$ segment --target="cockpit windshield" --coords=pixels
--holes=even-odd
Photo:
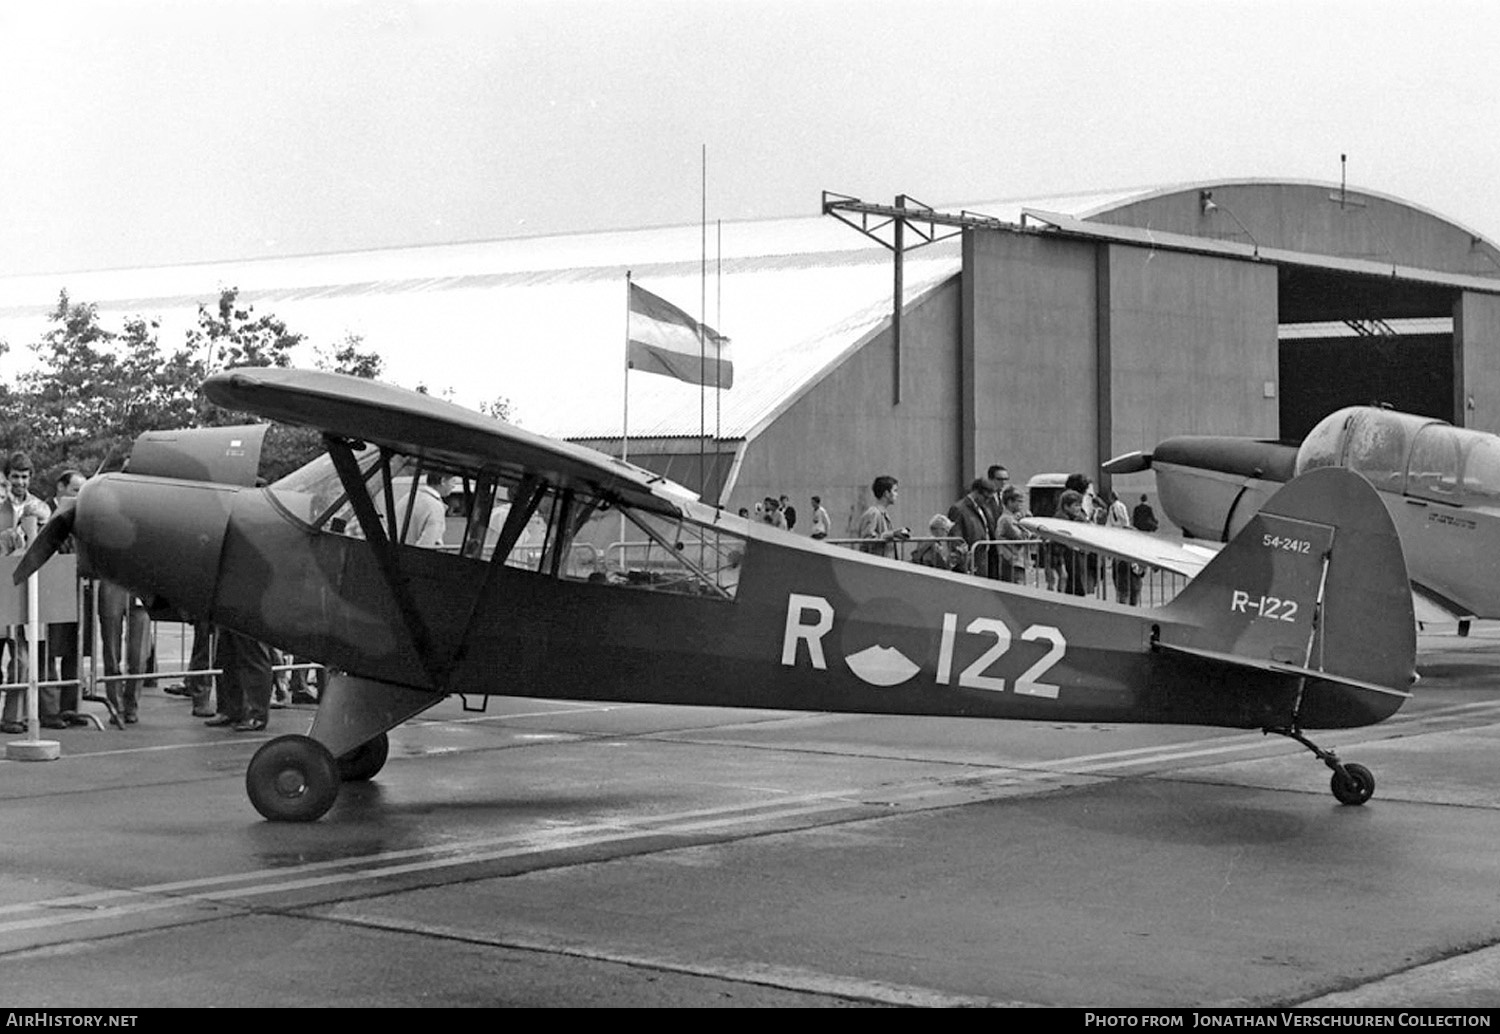
[[[1500,505],[1500,438],[1477,431],[1454,427],[1440,420],[1371,407],[1352,407],[1330,414],[1311,431],[1298,451],[1297,473],[1324,466],[1345,466],[1364,475],[1377,489],[1461,505]]]

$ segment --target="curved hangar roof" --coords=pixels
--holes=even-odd
[[[748,437],[885,327],[890,316],[891,256],[887,249],[829,216],[809,217],[724,223],[707,248],[723,254],[718,276],[712,260],[705,292],[700,277],[705,236],[697,225],[159,268],[0,279],[0,336],[17,346],[39,338],[60,289],[97,306],[107,325],[134,314],[162,319],[161,339],[170,345],[223,286],[234,285],[258,313],[275,315],[319,345],[335,346],[354,333],[385,358],[388,379],[404,385],[424,384],[469,406],[506,397],[527,429],[562,437],[607,438],[620,434],[624,399],[625,276],[694,314],[705,300],[706,320],[733,340],[736,386],[708,403],[707,422],[726,438]],[[1044,225],[1145,245],[1186,246],[1247,258],[1278,248],[1321,267],[1392,271],[1398,265],[1500,291],[1500,250],[1475,232],[1415,205],[1368,191],[1342,190],[1335,184],[1244,179],[1208,181],[1128,190],[934,206],[943,213],[965,210],[1015,224]],[[700,425],[699,390],[667,377],[631,374],[629,428],[632,437],[696,436]],[[907,254],[907,305],[945,283],[961,269],[955,238]]]
[[[1221,179],[1106,193],[1070,195],[970,207],[1005,220],[1020,222],[1025,213],[1057,212],[1080,221],[1249,245],[1254,248],[1366,262],[1385,267],[1398,266],[1465,277],[1500,278],[1500,248],[1475,230],[1425,208],[1389,195],[1324,182],[1259,179]]]

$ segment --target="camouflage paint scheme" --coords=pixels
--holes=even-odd
[[[263,747],[247,778],[253,801],[269,818],[302,820],[323,815],[338,792],[323,786],[330,764],[352,778],[367,777],[350,761],[377,747],[383,762],[385,731],[450,693],[983,718],[1192,724],[1291,731],[1366,725],[1396,712],[1414,678],[1415,631],[1399,538],[1369,483],[1340,469],[1315,470],[1278,493],[1172,603],[1157,609],[1133,608],[924,568],[789,534],[704,506],[650,472],[398,388],[311,371],[257,369],[220,373],[204,389],[221,406],[322,429],[334,453],[357,440],[415,457],[481,483],[501,475],[528,492],[583,493],[624,511],[647,513],[738,542],[730,590],[673,592],[559,576],[543,559],[535,570],[505,564],[505,534],[492,559],[394,544],[377,529],[361,538],[331,531],[290,512],[274,490],[123,473],[91,479],[69,516],[82,567],[200,617],[337,669],[309,737],[281,737]],[[364,494],[364,481],[345,476],[345,489]]]

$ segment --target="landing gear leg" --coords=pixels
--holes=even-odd
[[[1283,728],[1265,728],[1264,733],[1281,735],[1296,741],[1308,749],[1332,771],[1331,791],[1341,804],[1353,806],[1361,805],[1373,796],[1376,781],[1370,770],[1363,765],[1341,762],[1334,751],[1321,748],[1309,740],[1295,727]]]

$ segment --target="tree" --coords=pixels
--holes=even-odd
[[[202,349],[202,367],[208,371],[239,367],[289,367],[291,350],[303,340],[303,335],[290,332],[283,321],[269,314],[253,319],[253,306],[237,307],[238,287],[223,288],[213,310],[203,303],[198,306],[197,326],[187,331],[188,350]]]
[[[134,316],[118,334],[101,325],[94,305],[73,302],[64,289],[50,318],[51,328],[32,346],[38,365],[18,377],[16,390],[0,384],[0,437],[10,449],[26,449],[38,471],[53,473],[70,466],[91,473],[112,455],[121,456],[142,432],[162,429],[253,422],[255,418],[217,408],[200,394],[200,386],[210,370],[245,365],[289,365],[291,349],[303,339],[274,316],[255,317],[251,308],[237,305],[237,289],[222,290],[215,306],[199,305],[198,325],[188,333],[183,347],[169,353],[162,350],[156,321]],[[320,444],[315,433],[300,431],[268,435],[265,469],[280,475],[316,455]]]
[[[514,404],[508,397],[499,396],[489,401],[480,401],[478,410],[483,414],[498,420],[513,423]]]
[[[0,383],[0,440],[7,450],[24,449],[31,453],[35,469],[50,475],[37,486],[48,489],[50,476],[69,466],[92,474],[111,455],[122,457],[139,434],[153,430],[259,422],[253,415],[225,410],[209,402],[199,389],[212,372],[243,366],[289,366],[292,350],[304,340],[273,315],[259,315],[239,301],[237,287],[223,288],[215,302],[199,304],[196,325],[188,331],[180,348],[164,349],[156,321],[138,316],[126,321],[118,333],[101,325],[95,305],[74,302],[63,289],[43,338],[30,346],[37,358],[37,367],[19,376],[15,387]],[[321,436],[313,429],[273,424],[265,439],[260,469],[269,481],[277,479],[321,453]],[[318,368],[374,379],[384,371],[380,354],[364,349],[362,337],[349,333],[340,346],[316,348]],[[508,399],[495,402],[499,416],[510,412]]]
[[[383,371],[383,358],[376,352],[362,350],[363,337],[352,333],[346,335],[343,346],[337,349],[320,346],[315,349],[317,369],[345,374],[366,379],[378,379]]]
[[[11,449],[24,449],[31,454],[34,467],[40,471],[64,465],[90,470],[101,462],[125,432],[124,418],[133,394],[113,345],[116,335],[100,325],[95,305],[72,302],[64,289],[49,319],[54,324],[33,347],[40,365],[20,375],[11,406],[12,421],[7,438]]]
[[[215,307],[199,304],[196,326],[187,331],[185,350],[173,357],[184,373],[195,375],[198,383],[214,372],[239,367],[288,367],[291,350],[303,340],[303,335],[289,331],[284,322],[269,314],[254,318],[253,306],[238,306],[238,287],[222,288]],[[248,415],[224,410],[199,395],[193,426],[220,426],[254,421]]]
[[[188,331],[185,350],[175,358],[185,370],[196,372],[199,383],[212,372],[240,367],[289,367],[292,349],[302,342],[303,335],[290,331],[283,321],[269,314],[255,317],[253,307],[238,305],[238,288],[223,288],[215,307],[199,304],[197,325]],[[311,428],[274,424],[267,433],[262,450],[260,468],[263,477],[270,483],[313,460],[322,450],[321,435]],[[223,409],[201,395],[197,396],[195,427],[262,422],[250,414]]]

